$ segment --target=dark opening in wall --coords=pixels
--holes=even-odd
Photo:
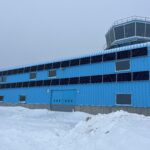
[[[131,77],[131,73],[120,73],[122,74],[117,74],[117,81],[131,81],[132,75]]]
[[[98,55],[96,56],[92,56],[91,59],[91,63],[103,62],[102,61],[102,55]]]
[[[51,85],[59,85],[59,81],[61,80],[58,79],[53,79],[51,83]]]
[[[145,71],[141,72],[134,72],[133,75],[133,79],[134,81],[139,80],[149,80],[149,71]]]
[[[7,88],[11,88],[10,84],[9,83],[4,86]]]
[[[11,88],[16,88],[17,83],[12,83],[10,84]]]
[[[30,83],[29,81],[29,87],[35,87],[36,86],[36,82],[35,81],[31,81]]]
[[[52,69],[52,63],[48,63],[50,64],[45,64],[45,69]]]
[[[70,80],[69,84],[79,84],[79,79],[81,78],[77,77],[73,77],[75,78],[70,78]]]
[[[125,51],[117,52],[117,59],[121,59],[130,58],[131,56],[131,51],[129,50],[127,51]]]
[[[132,57],[143,56],[148,55],[148,52],[147,47],[142,48],[134,49],[132,51]]]
[[[66,79],[61,79],[60,81],[60,85],[68,85],[69,83],[69,78],[64,78]]]
[[[58,68],[60,68],[61,65],[60,62],[55,62],[57,63],[53,63],[53,68],[52,66],[53,69]]]
[[[37,70],[44,70],[45,69],[45,65],[43,63],[42,65],[38,65],[37,68]]]
[[[116,74],[109,74],[107,75],[103,75],[103,82],[116,82]]]
[[[18,73],[24,73],[24,68],[20,68],[19,70],[18,68]]]
[[[103,61],[108,61],[117,59],[116,58],[116,53],[111,53],[107,54],[104,54],[103,57]]]
[[[94,76],[91,76],[91,83],[101,83],[102,81],[102,75],[98,75]]]
[[[69,67],[70,63],[70,61],[63,61],[62,63],[61,61],[61,66],[62,68],[67,67]]]
[[[43,86],[44,82],[43,80],[39,80],[41,81],[36,81],[36,86]]]
[[[22,82],[18,82],[17,84],[16,82],[16,87],[18,88],[22,87],[23,82],[22,84]]]
[[[31,71],[36,71],[37,70],[37,66],[31,66],[30,71],[33,72]]]
[[[90,76],[86,76],[84,77],[80,77],[80,83],[82,84],[86,83],[86,84],[90,83]]]
[[[4,71],[3,74],[3,75],[7,75],[8,73],[8,71]]]
[[[44,84],[45,86],[50,85],[51,85],[52,80],[44,80]]]
[[[28,87],[29,86],[29,82],[23,82],[22,87]]]
[[[91,60],[91,58],[89,57],[85,57],[87,58],[82,58],[81,57],[80,62],[81,66],[83,64],[90,64]]]
[[[70,66],[76,66],[80,64],[80,59],[74,59],[70,61]]]
[[[25,67],[24,69],[24,73],[30,72],[30,67]]]

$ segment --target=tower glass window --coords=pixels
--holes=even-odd
[[[150,24],[146,24],[146,37],[150,37]]]
[[[128,37],[135,36],[135,23],[132,23],[125,25],[125,37]]]
[[[143,36],[144,38],[145,34],[145,30],[146,24],[144,23],[136,23],[136,35],[139,36]]]
[[[115,34],[116,40],[124,38],[124,26],[119,26],[121,27],[117,27],[113,30],[115,30]]]

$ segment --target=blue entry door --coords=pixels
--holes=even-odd
[[[52,90],[51,101],[51,108],[52,110],[63,111],[70,111],[74,110],[76,101],[76,98],[77,90],[68,89],[66,90]]]

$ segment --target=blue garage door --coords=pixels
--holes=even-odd
[[[73,111],[74,109],[76,97],[77,91],[75,90],[54,90],[52,91],[51,102],[52,103],[51,108],[52,110],[63,111]]]

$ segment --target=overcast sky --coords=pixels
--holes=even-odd
[[[23,65],[32,63],[36,63],[54,60],[63,57],[78,55],[86,53],[90,53],[98,50],[102,50],[105,44],[105,34],[114,21],[119,19],[124,18],[135,15],[140,16],[150,17],[150,0],[0,0],[0,68]]]

